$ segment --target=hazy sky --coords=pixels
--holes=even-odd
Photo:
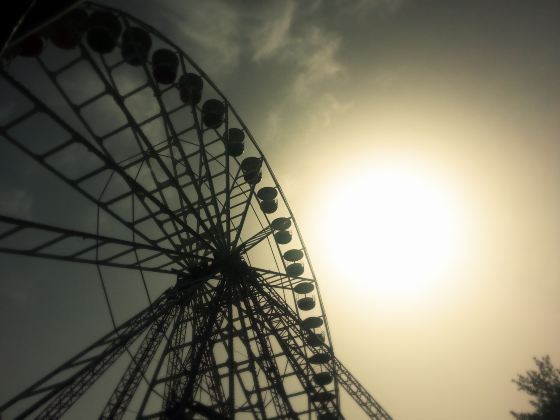
[[[560,366],[560,76],[560,3],[556,1],[435,1],[407,0],[349,1],[127,1],[103,2],[123,9],[153,25],[184,48],[224,92],[253,133],[274,170],[296,216],[319,280],[336,354],[397,420],[506,420],[509,410],[528,408],[527,399],[516,390],[510,379],[531,367],[533,356],[548,354]],[[335,238],[346,225],[327,222],[328,207],[364,172],[373,169],[382,161],[400,170],[426,173],[436,185],[444,185],[462,228],[462,243],[451,262],[423,292],[387,293],[381,278],[370,278],[375,271],[363,250],[367,243],[343,243]],[[14,337],[10,356],[3,366],[21,362],[32,346],[45,346],[45,364],[54,364],[80,347],[52,356],[48,339],[64,341],[69,327],[77,341],[87,342],[108,328],[96,322],[100,297],[97,284],[56,279],[48,286],[38,283],[25,259],[8,260],[2,255],[4,296],[11,295],[1,322],[3,336]],[[65,319],[72,309],[92,315],[83,317],[83,330]],[[24,314],[27,305],[50,316],[41,322]],[[369,222],[357,196],[355,212],[347,216]],[[342,399],[348,419],[361,418],[349,400]],[[5,194],[17,194],[12,183],[4,177],[0,184]],[[45,263],[42,274],[57,277],[57,265]],[[335,259],[332,246],[357,250]],[[41,300],[42,292],[62,305],[56,309]],[[34,207],[32,198],[20,197],[18,206]],[[28,282],[14,287],[23,268]],[[15,378],[23,385],[32,378]],[[2,146],[5,157],[12,153]]]

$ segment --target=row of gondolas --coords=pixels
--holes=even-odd
[[[319,330],[324,324],[323,318],[318,316],[309,316],[301,321],[301,325],[306,332],[306,344],[312,347],[322,347],[325,342],[325,334]],[[293,288],[298,309],[304,312],[312,310],[316,307],[316,300],[313,294],[315,287],[313,282],[301,280]],[[286,269],[286,274],[295,280],[304,273],[304,266],[301,261],[304,257],[304,250],[293,248],[282,253],[283,259],[287,262]],[[317,352],[308,358],[308,362],[314,365],[319,365],[321,371],[314,374],[313,379],[318,386],[325,386],[333,382],[333,377],[330,372],[323,370],[322,366],[328,364],[331,360],[330,352]],[[290,231],[291,222],[289,218],[280,217],[271,221],[271,227],[275,230],[274,237],[279,244],[288,244],[292,238]],[[277,191],[274,187],[263,187],[257,193],[263,213],[271,213],[277,209],[276,199]],[[335,399],[333,392],[324,391],[312,394],[311,398],[317,402],[323,402]]]
[[[8,59],[16,56],[37,57],[41,55],[48,41],[62,50],[70,50],[78,47],[84,35],[88,47],[94,52],[100,54],[109,54],[119,47],[123,63],[133,66],[145,66],[150,71],[154,81],[161,85],[176,85],[183,103],[194,106],[201,102],[203,89],[203,80],[198,74],[186,72],[178,78],[180,61],[177,52],[166,48],[157,49],[150,54],[152,43],[151,34],[141,27],[125,25],[116,15],[107,11],[96,10],[90,14],[82,8],[74,8],[41,31],[27,37],[8,52]],[[227,109],[223,101],[216,99],[208,99],[202,104],[201,113],[202,122],[208,129],[218,129],[224,122]],[[323,324],[323,318],[316,316],[311,316],[301,320],[301,325],[307,332],[307,345],[315,347],[322,346],[325,341],[324,332],[316,332]],[[243,130],[236,128],[229,128],[224,134],[225,154],[236,157],[243,155],[245,135]],[[313,295],[314,283],[303,281],[296,284],[293,290],[297,297],[297,305],[300,311],[311,311],[317,305]],[[261,181],[262,158],[248,157],[241,162],[240,169],[247,184],[255,184]],[[283,253],[283,258],[287,261],[286,274],[291,277],[299,277],[305,271],[301,261],[305,255],[301,249],[289,249]],[[265,214],[273,214],[278,208],[277,189],[273,187],[263,187],[257,192],[260,208]],[[284,245],[289,243],[292,238],[290,230],[291,222],[289,218],[277,218],[270,223],[275,231],[274,236],[277,243]],[[334,381],[332,375],[325,370],[314,374],[313,380],[317,385],[324,386]],[[310,356],[309,363],[316,365],[323,365],[330,362],[332,356],[327,352],[321,352]],[[327,391],[314,393],[311,398],[317,402],[323,402],[335,398],[333,393]]]
[[[176,85],[182,103],[194,106],[201,102],[203,91],[203,79],[196,73],[186,72],[179,76],[180,60],[177,52],[167,48],[159,48],[150,54],[152,47],[152,39],[150,33],[142,27],[125,25],[116,15],[107,11],[95,11],[90,14],[82,8],[74,8],[42,30],[34,33],[14,45],[6,54],[8,61],[16,56],[29,57],[38,57],[43,53],[47,42],[63,50],[71,50],[77,48],[84,37],[87,45],[93,52],[100,54],[109,54],[119,47],[123,63],[133,66],[146,66],[154,81],[161,85]],[[201,121],[208,129],[218,129],[224,122],[227,109],[223,101],[216,99],[208,99],[201,106]],[[245,135],[242,129],[230,128],[224,136],[225,150],[228,155],[236,157],[243,155]]]

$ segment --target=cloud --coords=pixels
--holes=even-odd
[[[290,36],[289,32],[291,28],[296,8],[293,1],[289,1],[284,3],[272,3],[276,6],[267,9],[264,15],[259,16],[258,23],[251,34],[252,46],[254,50],[253,55],[253,60],[258,61],[264,58],[268,58],[288,44],[290,40]]]
[[[215,0],[203,2],[162,0],[158,5],[158,12],[143,10],[144,17],[172,39],[194,59],[226,93],[244,92],[239,86],[238,75],[246,83],[251,83],[254,89],[268,91],[268,96],[263,96],[263,100],[274,96],[274,101],[266,101],[266,115],[260,119],[262,131],[270,141],[286,135],[284,121],[296,119],[301,129],[305,125],[317,126],[331,124],[335,117],[347,109],[349,100],[342,97],[344,91],[342,87],[350,70],[341,53],[348,41],[345,30],[361,15],[393,13],[400,9],[406,0],[337,0],[333,2],[321,0],[299,2],[292,0],[263,2]]]
[[[343,67],[336,59],[336,53],[340,44],[340,37],[330,32],[319,23],[313,23],[312,18],[322,3],[318,1],[312,4],[302,5],[291,0],[282,2],[272,2],[259,5],[249,5],[243,2],[233,3],[221,0],[212,0],[197,4],[195,8],[190,2],[171,3],[165,2],[161,12],[164,22],[162,27],[167,28],[164,32],[175,34],[172,38],[186,41],[185,50],[189,51],[194,48],[193,57],[211,75],[233,74],[238,70],[243,56],[247,56],[254,62],[272,61],[287,67],[287,71],[293,72],[293,88],[299,94],[303,94],[309,86],[337,73]]]
[[[299,70],[293,82],[293,91],[299,98],[307,96],[312,90],[314,85],[338,74],[343,70],[343,65],[335,58],[340,46],[340,38],[334,35],[329,34],[317,27],[310,27],[305,30],[304,34],[293,42],[292,48],[286,51],[286,56],[292,60]]]
[[[219,73],[229,73],[236,69],[239,63],[242,46],[239,38],[241,29],[240,22],[241,15],[234,7],[232,3],[218,0],[209,0],[202,2],[177,2],[173,1],[158,2],[158,14],[160,22],[157,26],[160,30],[176,42],[198,62],[204,70],[213,75]]]
[[[329,29],[329,22],[339,13],[338,6],[318,0],[303,3],[292,0],[257,3],[244,1],[233,2],[222,0],[210,0],[203,2],[162,0],[158,5],[156,14],[152,7],[138,8],[129,11],[147,21],[167,35],[183,49],[212,77],[220,84],[225,77],[231,76],[250,63],[269,64],[274,63],[285,68],[288,79],[297,95],[303,95],[316,83],[336,74],[342,67],[335,57],[341,43],[341,36]],[[128,10],[131,6],[123,1],[122,6]]]
[[[301,140],[302,144],[312,144],[317,137],[332,127],[336,127],[337,119],[342,118],[350,112],[355,106],[354,102],[350,101],[344,102],[332,94],[327,92],[315,97],[315,106],[313,111],[308,119],[307,125],[301,135]]]
[[[282,126],[281,121],[281,117],[280,112],[277,108],[267,113],[264,123],[263,138],[266,143],[271,143],[277,141]]]
[[[339,115],[351,110],[354,105],[352,102],[342,102],[337,98],[333,95],[327,93],[322,96],[321,107],[315,115],[315,120],[317,124],[322,126],[327,127],[331,126],[334,122],[335,118]]]
[[[310,5],[297,4],[292,1],[272,3],[276,6],[253,10],[247,18],[254,26],[246,25],[245,29],[251,42],[253,62],[271,61],[282,66],[291,74],[292,82],[292,92],[298,98],[305,97],[313,85],[337,74],[343,67],[336,57],[341,43],[341,37],[325,28],[324,22],[314,22],[313,19],[321,4],[320,0]]]

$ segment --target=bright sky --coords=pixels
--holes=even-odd
[[[560,187],[560,32],[560,3],[553,1],[419,1],[415,0],[234,2],[224,1],[189,2],[168,0],[155,2],[111,2],[157,27],[184,48],[227,95],[253,133],[274,170],[296,216],[317,275],[337,355],[397,420],[510,420],[509,410],[529,408],[525,397],[516,390],[510,379],[531,367],[531,357],[550,354],[555,365],[560,365]],[[349,419],[358,419],[362,414],[343,398]]]

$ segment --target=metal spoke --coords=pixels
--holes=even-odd
[[[104,170],[110,170],[120,175],[124,182],[134,189],[139,196],[143,199],[141,201],[149,213],[149,207],[146,206],[145,200],[149,201],[172,219],[179,222],[185,230],[197,238],[204,244],[208,244],[208,242],[189,226],[185,224],[172,212],[163,205],[154,195],[150,195],[146,189],[138,183],[112,160],[95,148],[76,131],[65,122],[46,107],[46,105],[33,96],[27,89],[2,70],[2,74],[12,82],[21,92],[34,101],[37,109],[45,113],[68,132],[72,137],[74,143],[79,144],[83,146],[100,160],[104,165]],[[79,185],[85,180],[95,175],[93,172],[74,180],[67,177],[45,160],[45,156],[34,153],[17,140],[7,132],[8,127],[0,128],[0,133],[16,146],[52,172],[68,184],[122,223],[128,228],[134,230],[136,234],[149,242],[156,242],[137,229],[133,224],[124,220],[108,207],[106,203],[96,200],[98,199]]]
[[[142,270],[170,274],[175,274],[185,269],[184,258],[195,258],[201,261],[209,261],[209,259],[198,255],[180,254],[174,250],[143,243],[133,242],[101,235],[47,225],[0,215],[0,222],[10,227],[0,235],[0,252],[73,262]],[[145,251],[145,255],[140,261],[132,260],[135,250]],[[17,243],[18,235],[25,235],[25,241],[19,247]],[[96,258],[95,253],[96,248],[103,254],[103,258]],[[30,243],[30,237],[35,241]]]
[[[58,418],[94,383],[96,379],[118,359],[125,351],[128,345],[133,341],[158,318],[167,312],[171,311],[173,306],[172,294],[168,291],[150,306],[113,331],[104,336],[43,378],[1,406],[0,412],[5,410],[20,401],[30,398],[39,396],[41,398],[17,416],[22,418],[32,413],[43,406],[47,405],[42,412],[43,418]],[[67,378],[68,373],[73,373],[71,377]]]
[[[174,306],[172,311],[167,313],[152,324],[141,344],[111,396],[100,418],[107,419],[121,419],[124,415],[127,408],[139,385],[145,371],[151,362],[162,341],[165,337],[165,333],[169,326],[177,310],[177,306]]]
[[[0,253],[51,259],[55,261],[95,265],[113,329],[0,407],[0,416],[49,418],[72,417],[83,405],[75,404],[88,392],[94,401],[102,398],[94,384],[113,380],[96,416],[117,420],[130,413],[139,419],[232,418],[343,420],[339,390],[345,390],[372,419],[391,420],[390,416],[336,357],[317,281],[294,216],[273,171],[251,133],[228,100],[207,75],[182,49],[154,28],[120,10],[88,2],[76,3],[25,34],[18,34],[7,49],[16,66],[2,66],[0,72],[15,110],[4,112],[0,135],[41,169],[46,169],[68,193],[78,193],[68,203],[42,202],[44,219],[25,220],[18,215],[0,215]],[[148,306],[119,326],[116,320],[118,299],[112,298],[109,271],[118,278],[123,268],[137,271]],[[43,51],[23,59],[20,41],[49,35]],[[177,282],[152,302],[152,282],[169,281],[171,275]],[[57,39],[60,27],[69,39]]]
[[[297,419],[298,417],[291,404],[286,391],[282,383],[282,375],[275,363],[272,355],[273,351],[270,345],[265,338],[263,332],[259,329],[258,324],[255,320],[256,316],[252,309],[251,304],[247,295],[248,290],[244,289],[237,293],[243,301],[245,310],[252,321],[251,326],[254,330],[261,356],[263,357],[258,360],[262,363],[263,371],[267,377],[274,403],[279,413],[291,418]],[[249,326],[243,325],[243,331],[245,331]],[[250,339],[245,334],[246,341]],[[242,320],[245,318],[241,317]],[[242,321],[243,324],[246,322]]]
[[[364,411],[369,416],[373,419],[391,420],[392,418],[363,386],[334,355],[331,348],[322,345],[317,347],[310,347],[314,354],[319,354],[323,351],[328,352],[333,361],[327,365],[330,372],[337,378],[339,382]],[[271,288],[266,288],[260,283],[255,282],[253,283],[259,294],[263,293],[269,303],[268,320],[274,319],[293,331],[292,337],[298,337],[304,340],[305,334],[301,329],[297,315],[290,307],[282,303],[282,298]],[[270,308],[275,307],[277,312]]]

